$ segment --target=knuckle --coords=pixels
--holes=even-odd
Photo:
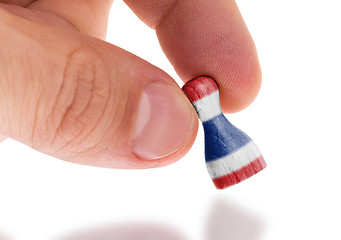
[[[111,83],[103,61],[93,49],[89,47],[82,47],[75,50],[68,55],[64,70],[62,82],[57,94],[54,105],[51,111],[49,124],[52,124],[54,135],[50,144],[56,146],[57,149],[64,149],[65,146],[72,144],[78,146],[82,145],[85,148],[92,148],[98,142],[99,136],[97,129],[104,125],[103,120],[103,116],[107,110],[111,87]],[[83,152],[83,149],[78,150]]]

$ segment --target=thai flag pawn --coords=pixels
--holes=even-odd
[[[244,133],[233,125],[226,119],[221,110],[219,98],[219,91],[217,83],[210,77],[202,76],[191,80],[183,86],[183,90],[192,103],[204,127],[205,139],[205,158],[208,171],[217,189],[223,189],[240,182],[250,177],[265,168],[266,164],[263,157],[255,143]]]

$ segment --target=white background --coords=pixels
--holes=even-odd
[[[263,73],[263,84],[258,98],[247,110],[228,116],[232,122],[251,136],[260,148],[268,164],[265,170],[248,180],[222,191],[216,191],[205,169],[203,131],[201,127],[195,144],[188,154],[176,164],[159,169],[133,171],[106,169],[71,164],[36,152],[12,140],[7,140],[0,145],[0,240],[43,240],[52,239],[85,240],[84,235],[92,235],[88,239],[101,239],[130,240],[140,240],[150,234],[156,237],[147,239],[179,240],[183,239],[200,240],[233,240],[341,239],[341,196],[340,118],[341,42],[341,9],[337,1],[291,0],[239,0],[238,4],[257,46]],[[109,27],[108,41],[132,52],[164,70],[182,84],[160,49],[154,32],[137,19],[121,0],[117,0],[113,5]],[[139,237],[127,236],[135,232]]]

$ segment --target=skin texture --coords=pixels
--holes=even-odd
[[[0,48],[0,140],[8,137],[19,141],[39,151],[61,159],[76,163],[115,168],[146,168],[164,166],[174,162],[184,156],[194,142],[198,124],[195,113],[189,102],[171,77],[161,70],[134,55],[104,41],[106,33],[108,16],[112,1],[108,0],[45,0],[29,1],[25,0],[7,1],[0,1],[0,44],[7,47]],[[216,79],[221,89],[221,104],[224,112],[233,112],[241,110],[251,103],[258,93],[261,81],[261,75],[255,46],[234,1],[222,0],[211,1],[125,0],[128,5],[140,19],[155,30],[164,52],[184,82],[199,75],[210,75]],[[134,152],[135,121],[139,118],[139,108],[144,90],[153,82],[164,85],[176,98],[177,103],[183,102],[180,113],[188,119],[185,137],[177,148],[171,149],[158,157],[148,159]],[[157,140],[166,143],[167,138]],[[145,146],[140,144],[139,150]]]

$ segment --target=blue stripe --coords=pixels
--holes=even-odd
[[[227,120],[223,114],[221,114],[203,123],[204,130],[205,134],[205,155],[206,161],[212,161],[225,156],[229,155],[248,143],[251,139],[244,133],[240,130],[234,126]]]

